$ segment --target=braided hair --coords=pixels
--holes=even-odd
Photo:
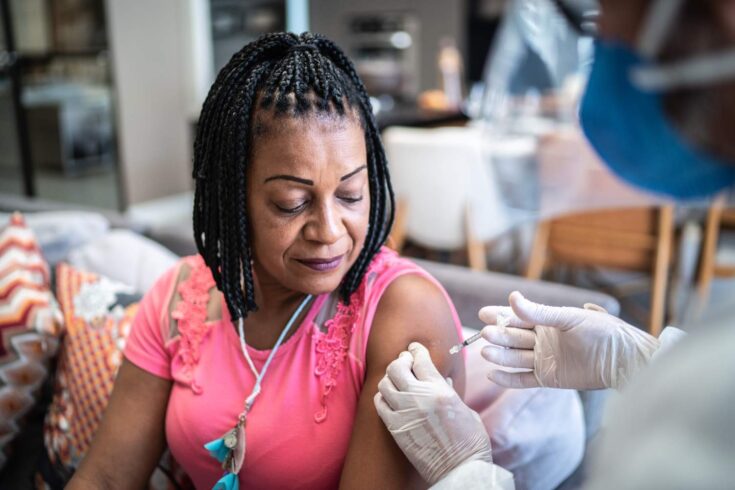
[[[203,105],[195,138],[193,176],[195,183],[193,226],[197,249],[212,273],[218,288],[223,294],[232,318],[243,318],[256,309],[246,196],[247,170],[251,162],[254,136],[258,129],[255,120],[256,110],[291,117],[306,117],[315,113],[332,117],[356,117],[365,134],[369,185],[371,199],[368,230],[363,249],[341,283],[339,294],[342,301],[348,304],[350,295],[356,290],[371,260],[386,240],[393,221],[394,199],[384,151],[367,93],[350,60],[333,42],[320,35],[312,34],[273,33],[267,34],[247,45],[234,55],[219,73]]]

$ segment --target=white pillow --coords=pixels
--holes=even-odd
[[[81,247],[70,252],[67,259],[70,264],[78,268],[104,276],[110,279],[132,287],[137,291],[144,293],[153,285],[157,278],[177,262],[178,257],[159,244],[134,232],[123,229],[115,229]]]
[[[99,213],[84,211],[52,211],[48,212],[22,212],[26,223],[36,236],[44,257],[52,267],[58,262],[64,259],[71,250],[103,235],[109,230],[110,226],[108,219]],[[11,214],[5,213],[0,213],[0,223],[6,222]]]
[[[540,489],[556,488],[580,465],[585,449],[585,429],[582,405],[577,391],[545,388],[523,389],[506,389],[495,384],[485,376],[491,366],[479,353],[488,343],[482,339],[466,347],[466,384],[464,400],[468,405],[479,413],[487,431],[491,438],[493,461],[513,473],[516,489]],[[465,338],[477,331],[464,328]]]

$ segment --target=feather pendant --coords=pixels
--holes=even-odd
[[[237,475],[232,473],[228,473],[219,480],[214,484],[213,490],[239,490],[239,481]]]
[[[246,448],[245,422],[243,419],[242,423],[238,423],[233,430],[235,433],[236,443],[232,449],[231,447],[231,454],[230,456],[231,460],[229,469],[233,474],[238,474],[242,468],[244,461]]]
[[[230,473],[237,474],[242,468],[244,461],[246,444],[245,442],[244,417],[235,427],[227,432],[221,437],[206,444],[205,447],[209,452],[211,456],[221,463],[224,470]]]

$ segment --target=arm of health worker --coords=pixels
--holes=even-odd
[[[547,387],[583,390],[609,388],[622,389],[632,376],[658,355],[685,335],[680,329],[668,327],[656,338],[610,314],[600,307],[588,304],[583,308],[547,306],[529,301],[516,291],[509,296],[510,307],[490,306],[483,308],[478,315],[487,325],[482,332],[484,338],[492,344],[483,348],[482,355],[488,361],[503,367],[527,369],[531,371],[510,373],[495,369],[489,372],[488,377],[499,385],[512,388]],[[496,326],[498,314],[510,319],[508,327]]]

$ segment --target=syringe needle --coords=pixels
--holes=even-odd
[[[450,354],[453,355],[461,351],[465,347],[471,344],[481,338],[482,331],[480,331],[466,339],[462,342],[451,347],[449,351]],[[499,314],[497,318],[497,325],[501,327],[508,327],[510,320],[507,316]]]

